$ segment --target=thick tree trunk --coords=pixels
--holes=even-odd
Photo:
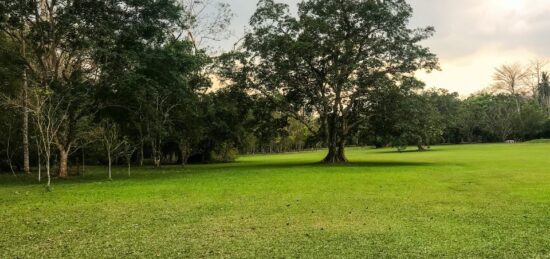
[[[337,157],[340,163],[347,163],[348,161],[348,160],[345,154],[345,145],[346,143],[344,139],[342,139],[339,144],[338,146]]]
[[[68,151],[63,148],[60,147],[59,150],[59,171],[58,176],[61,178],[67,178],[68,176]]]
[[[331,164],[344,163],[349,162],[345,156],[345,134],[344,125],[340,125],[338,116],[336,114],[332,114],[326,121],[325,129],[326,139],[328,146],[328,153],[322,162]]]
[[[334,164],[341,163],[347,163],[348,161],[345,155],[345,146],[329,145],[329,148],[328,153],[324,159],[323,160],[324,163]]]
[[[344,137],[337,134],[335,127],[331,126],[329,131],[334,131],[329,133],[328,153],[322,162],[327,163],[334,164],[341,163],[347,163],[348,161],[345,155],[345,144]]]

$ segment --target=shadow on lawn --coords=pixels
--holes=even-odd
[[[259,172],[266,170],[299,169],[310,168],[314,170],[352,168],[378,168],[413,167],[423,167],[436,165],[435,163],[419,162],[377,161],[371,161],[351,162],[344,164],[328,164],[320,162],[305,162],[301,161],[297,162],[288,161],[274,162],[261,162],[240,161],[232,163],[218,164],[192,165],[183,167],[174,165],[166,166],[160,168],[148,167],[134,167],[132,176],[128,177],[126,174],[126,168],[122,167],[118,167],[114,168],[112,184],[122,184],[129,181],[138,182],[144,182],[144,181],[173,179],[199,175],[233,173],[237,172],[245,174]],[[64,179],[52,178],[52,186],[59,185],[85,183],[92,183],[111,182],[106,179],[107,175],[107,169],[103,167],[92,167],[89,171],[83,175],[79,176],[74,176]],[[0,187],[5,186],[11,186],[44,185],[45,181],[38,183],[35,175],[30,176],[22,175],[15,177],[6,174],[0,176]],[[243,168],[243,172],[238,170]]]
[[[371,168],[381,168],[388,167],[386,168],[397,167],[408,167],[429,166],[434,165],[434,163],[422,162],[411,162],[389,161],[370,161],[352,162],[337,164],[330,164],[319,162],[290,162],[270,163],[266,163],[244,162],[241,161],[229,164],[228,169],[244,168],[251,169],[249,168],[266,169],[273,169],[296,168],[302,167],[321,168],[329,169],[332,168],[356,168],[360,167]],[[220,170],[224,167],[219,167]]]
[[[436,149],[432,149],[421,151],[420,151],[416,149],[408,149],[403,151],[393,150],[393,149],[381,151],[380,151],[376,153],[383,154],[409,154],[413,153],[418,154],[426,154],[434,152],[446,151],[443,149],[438,148]]]

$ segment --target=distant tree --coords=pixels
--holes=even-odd
[[[540,83],[538,85],[538,90],[537,88],[538,96],[538,100],[540,104],[546,112],[547,115],[550,116],[550,82],[548,73],[544,72],[541,75]]]
[[[219,0],[178,0],[182,9],[182,13],[179,24],[180,24],[180,29],[177,39],[182,39],[182,36],[187,36],[188,41],[193,42],[195,49],[212,48],[211,43],[225,39],[232,35],[229,26],[234,15],[229,4],[225,1]]]
[[[548,113],[534,100],[527,100],[522,103],[522,110],[521,117],[515,123],[514,134],[518,140],[527,140],[535,138],[541,134],[543,130],[544,126],[548,119]]]
[[[276,3],[272,0],[262,0],[250,21],[251,32],[246,35],[242,48],[243,53],[232,53],[233,63],[227,62],[228,66],[220,73],[230,79],[233,84],[248,87],[254,93],[264,96],[277,103],[280,111],[299,121],[303,121],[303,114],[307,117],[318,116],[324,141],[329,150],[324,162],[337,163],[346,162],[345,147],[348,140],[370,117],[369,108],[372,88],[377,86],[404,85],[418,85],[412,74],[420,69],[432,70],[438,66],[436,56],[419,43],[433,34],[433,28],[409,29],[408,24],[412,14],[412,8],[403,0],[369,1],[343,0],[344,1],[322,0],[305,1],[298,4],[297,17],[291,14],[287,5]]]
[[[497,93],[506,93],[511,95],[515,97],[517,101],[515,101],[518,115],[521,111],[520,104],[520,96],[525,93],[525,87],[524,83],[526,78],[528,77],[528,73],[521,64],[515,63],[516,64],[503,65],[495,69],[495,72],[493,76],[494,83],[493,86],[493,90]]]
[[[462,137],[462,142],[471,143],[477,142],[481,142],[488,139],[483,139],[480,133],[484,127],[484,110],[487,106],[485,104],[486,100],[485,96],[473,95],[462,101],[459,114],[458,121],[460,128],[460,133]]]
[[[542,77],[545,69],[549,63],[549,60],[545,59],[536,59],[531,61],[526,71],[527,75],[525,79],[525,84],[531,89],[529,89],[534,99],[539,99],[539,86],[542,82]]]
[[[418,150],[423,151],[429,149],[431,145],[439,142],[445,127],[442,113],[440,113],[430,93],[415,94],[411,94],[402,104],[402,108],[400,112],[402,117],[397,124],[398,130],[400,134],[396,136],[394,145],[402,151],[407,145],[411,144],[417,146]]]
[[[65,107],[61,105],[61,101],[53,93],[50,89],[45,88],[32,88],[29,95],[30,105],[27,106],[35,122],[39,145],[39,153],[43,155],[45,159],[47,182],[46,187],[49,191],[51,187],[51,166],[52,148],[56,143],[56,137],[61,128],[66,124],[69,117],[68,112]]]
[[[16,175],[15,170],[17,170],[16,168],[14,159],[21,146],[20,145],[20,141],[16,141],[16,137],[18,136],[18,131],[13,122],[17,122],[19,121],[13,109],[8,109],[0,107],[0,129],[3,134],[1,139],[0,137],[0,167],[4,166],[3,165],[2,161],[5,161],[11,172],[14,176]]]
[[[496,96],[488,96],[489,99],[484,108],[483,119],[485,126],[486,130],[493,133],[499,140],[503,142],[507,140],[514,134],[514,130],[517,125],[517,121],[519,114],[514,111],[513,104],[518,101],[514,96],[504,95],[498,95]]]
[[[129,178],[131,175],[131,171],[132,157],[138,148],[138,144],[137,146],[129,137],[125,136],[123,140],[123,142],[122,146],[120,150],[120,154],[125,158],[127,165],[127,171]]]
[[[108,161],[108,176],[109,180],[112,180],[112,162],[116,155],[118,155],[127,144],[126,140],[121,134],[119,128],[115,123],[111,121],[105,120],[100,123],[99,127],[96,128],[96,132],[97,136],[102,143],[106,153]]]
[[[23,154],[23,171],[28,174],[30,173],[29,131],[29,113],[27,108],[28,96],[28,91],[24,61],[19,57],[25,52],[23,44],[21,47],[19,42],[11,38],[4,32],[0,29],[0,105],[4,105],[2,112],[12,115],[18,115],[20,119],[15,116],[10,120],[3,118],[2,120],[8,124],[9,128],[19,129],[20,134],[15,135],[11,133],[10,137],[11,151],[22,149]],[[21,143],[14,138],[21,138]],[[21,125],[16,128],[16,124]],[[15,156],[14,152],[10,153]],[[17,146],[13,146],[16,142]],[[11,132],[9,130],[4,132]]]
[[[250,115],[253,102],[247,94],[239,89],[233,88],[224,88],[207,96],[205,102],[206,107],[205,114],[206,127],[204,132],[207,138],[203,138],[199,146],[202,156],[202,161],[225,162],[229,162],[235,159],[238,154],[237,148],[242,144],[248,130],[247,121]]]
[[[441,141],[444,143],[460,143],[460,129],[462,125],[459,120],[461,104],[458,93],[449,91],[445,89],[430,89],[423,92],[422,94],[428,103],[435,108],[440,117],[439,123],[442,134],[438,137],[439,139],[434,143],[438,143]]]

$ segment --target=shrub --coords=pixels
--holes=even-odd
[[[235,160],[238,156],[239,153],[237,149],[232,145],[227,143],[223,143],[210,152],[210,160],[213,162],[231,162]]]

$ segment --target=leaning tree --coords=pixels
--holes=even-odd
[[[247,87],[253,93],[266,96],[278,104],[282,112],[301,121],[313,116],[319,119],[321,133],[329,151],[324,161],[328,163],[339,163],[347,161],[344,151],[347,139],[363,124],[367,121],[372,112],[369,100],[379,92],[371,89],[388,86],[407,87],[418,86],[419,82],[414,77],[414,73],[419,70],[430,71],[438,67],[437,57],[419,43],[432,35],[434,31],[432,27],[412,29],[407,26],[413,13],[411,6],[404,0],[316,0],[304,1],[298,4],[297,15],[293,15],[288,6],[271,0],[261,0],[255,13],[250,20],[251,32],[246,35],[239,52],[234,52],[226,55],[221,71],[222,76],[235,85]]]

